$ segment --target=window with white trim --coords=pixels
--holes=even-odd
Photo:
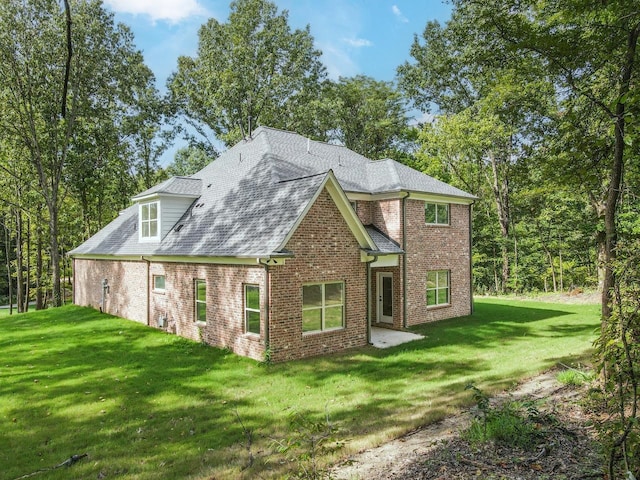
[[[442,270],[440,271],[433,271],[427,272],[426,299],[427,307],[430,307],[442,305],[448,305],[450,302],[450,272],[447,270]]]
[[[194,298],[195,320],[198,322],[206,322],[206,281],[201,279],[196,279],[194,282]]]
[[[164,292],[165,290],[165,276],[163,275],[153,275],[153,290],[157,292]]]
[[[449,204],[439,203],[435,203],[425,202],[425,223],[431,225],[449,225]]]
[[[303,285],[303,293],[302,326],[303,332],[310,332],[330,330],[344,328],[344,282],[333,282],[329,283],[320,283]]]
[[[158,239],[160,230],[159,219],[159,202],[154,202],[146,203],[140,205],[140,239]]]
[[[246,284],[244,290],[244,300],[245,322],[245,331],[248,333],[260,334],[260,291],[258,285],[252,285]]]

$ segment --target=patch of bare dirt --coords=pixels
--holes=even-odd
[[[526,450],[512,446],[506,446],[490,442],[474,446],[460,434],[469,425],[474,413],[472,409],[412,432],[391,442],[351,457],[333,469],[332,478],[347,480],[363,479],[374,480],[428,479],[439,480],[479,478],[494,480],[511,479],[515,480],[572,479],[603,479],[601,458],[588,417],[578,403],[586,388],[561,386],[555,379],[556,372],[552,371],[533,378],[520,384],[515,390],[501,394],[491,400],[494,406],[509,400],[534,401],[540,413],[540,423],[534,446]]]

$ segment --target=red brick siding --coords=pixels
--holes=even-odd
[[[401,245],[402,245],[402,200],[398,199],[384,200],[375,202],[371,202],[371,218],[372,224],[389,237]]]
[[[407,324],[411,325],[471,314],[471,305],[469,217],[469,205],[450,204],[450,226],[433,226],[424,224],[424,201],[408,199],[406,203],[406,218],[407,291]],[[450,306],[426,308],[426,272],[433,270],[450,270]]]
[[[371,210],[371,206],[373,202],[367,201],[360,201],[360,200],[356,202],[356,212],[359,218],[363,225],[370,225],[373,223],[372,219]]]
[[[105,304],[105,312],[147,324],[147,311],[149,325],[157,327],[159,315],[166,315],[166,327],[168,331],[197,341],[202,340],[214,346],[229,348],[236,353],[260,360],[264,357],[265,269],[260,266],[161,263],[149,262],[147,275],[147,262],[138,262],[74,259],[75,304],[100,308],[102,278],[107,278],[110,288]],[[244,333],[244,287],[246,283],[259,285],[261,297],[261,336]],[[207,324],[197,324],[195,320],[194,279],[204,279],[207,284]],[[153,291],[153,275],[165,275],[165,293]]]
[[[101,309],[102,285],[103,279],[107,279],[109,290],[105,297],[105,313],[107,313],[126,318],[147,324],[147,262],[133,261],[118,261],[74,259],[74,303]]]
[[[325,190],[320,195],[285,247],[294,253],[295,257],[287,260],[285,265],[270,268],[271,281],[270,328],[270,344],[272,361],[283,361],[339,351],[348,348],[367,345],[366,266],[360,259],[360,247],[330,196]],[[333,331],[302,334],[302,286],[306,283],[345,281],[345,328]]]
[[[196,340],[201,340],[213,346],[228,348],[238,354],[260,360],[264,357],[265,269],[260,266],[166,263],[164,269],[166,273],[167,311],[169,322],[169,328],[179,335]],[[254,284],[260,286],[261,306],[261,336],[245,333],[244,314],[244,284]],[[195,322],[195,279],[201,279],[206,281],[207,319],[205,324]]]

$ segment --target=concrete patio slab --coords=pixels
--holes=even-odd
[[[374,347],[379,348],[388,348],[412,341],[425,338],[421,335],[403,331],[392,330],[384,328],[372,327],[371,332],[371,342]]]

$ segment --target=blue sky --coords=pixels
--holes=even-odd
[[[451,5],[442,0],[275,0],[279,10],[289,10],[289,23],[292,28],[303,28],[308,24],[317,46],[323,53],[322,59],[330,78],[336,79],[340,76],[368,75],[378,80],[392,81],[397,67],[410,58],[409,51],[415,34],[421,35],[428,20],[437,20],[443,23],[450,17]],[[198,28],[209,18],[213,17],[222,22],[227,22],[230,0],[104,0],[105,6],[116,14],[116,20],[127,24],[133,31],[137,47],[142,50],[147,64],[155,73],[159,90],[164,91],[167,77],[176,69],[178,55],[192,56],[196,53]]]

